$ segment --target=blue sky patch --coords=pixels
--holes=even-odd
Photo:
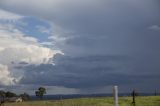
[[[38,40],[38,41],[42,42],[47,41],[49,36],[50,36],[50,31],[51,27],[49,23],[43,20],[37,18],[31,17],[26,17],[22,19],[21,22],[17,22],[16,25],[19,30],[22,31],[25,35],[37,38]],[[48,32],[42,31],[39,30],[43,29],[42,30],[45,28],[47,31],[48,29]]]

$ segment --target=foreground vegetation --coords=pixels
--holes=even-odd
[[[104,98],[87,98],[73,99],[59,100],[43,101],[34,101],[18,103],[7,103],[3,106],[113,106],[113,98],[111,97],[104,97],[106,98],[102,97]],[[137,97],[136,100],[136,106],[160,106],[160,96],[147,96],[143,97]],[[132,98],[130,97],[120,97],[119,100],[119,106],[130,106],[132,101]]]

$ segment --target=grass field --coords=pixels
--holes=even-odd
[[[106,98],[102,97],[104,98],[89,98],[73,99],[60,100],[46,101],[33,101],[29,102],[15,103],[7,103],[3,106],[113,106],[113,98],[111,97],[104,97]],[[160,96],[148,96],[144,97],[137,97],[136,100],[136,106],[160,106]],[[130,106],[132,101],[132,98],[130,97],[120,97],[119,100],[119,106]]]

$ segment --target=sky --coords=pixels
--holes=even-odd
[[[0,90],[11,91],[18,93],[18,94],[26,92],[32,95],[38,87],[42,86],[47,89],[47,94],[82,94],[105,93],[112,93],[112,87],[116,84],[119,88],[119,92],[123,93],[130,92],[134,89],[138,90],[140,92],[154,93],[156,89],[160,92],[160,43],[160,4],[159,0],[40,0],[0,0]]]

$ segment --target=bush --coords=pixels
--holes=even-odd
[[[29,94],[26,93],[18,95],[24,100],[22,101],[26,101],[30,100],[30,98]]]

